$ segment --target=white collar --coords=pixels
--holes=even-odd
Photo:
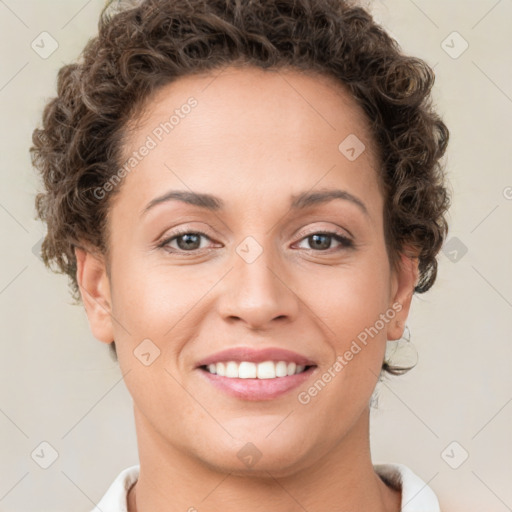
[[[386,483],[402,491],[401,512],[440,512],[439,503],[436,496],[430,487],[406,466],[402,464],[391,463],[374,465],[375,471]],[[129,489],[138,480],[140,465],[134,465],[123,470],[115,479],[92,512],[127,512],[127,494]]]

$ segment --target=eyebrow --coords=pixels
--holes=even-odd
[[[356,205],[365,215],[369,216],[368,210],[364,203],[359,198],[344,190],[336,189],[330,189],[314,192],[307,191],[296,195],[292,195],[290,208],[293,210],[303,210],[309,207],[327,203],[335,199],[339,199],[348,201]],[[175,200],[179,201],[211,211],[218,211],[224,208],[225,204],[223,200],[210,194],[175,190],[164,194],[151,200],[141,213],[141,216],[145,214],[152,208],[159,204]]]

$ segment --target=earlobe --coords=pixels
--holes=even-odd
[[[418,283],[419,271],[418,269],[419,261],[418,257],[408,252],[401,253],[399,265],[395,272],[393,283],[394,292],[391,304],[400,305],[400,309],[397,313],[393,322],[390,322],[387,333],[388,340],[396,340],[401,338],[404,330],[416,284]],[[394,309],[399,310],[396,305]]]
[[[80,292],[89,322],[90,327],[94,337],[103,342],[108,343],[112,342],[114,338],[111,313],[111,299],[109,278],[107,274],[105,262],[103,257],[81,248],[75,247],[75,252],[77,263],[77,269],[76,276]]]

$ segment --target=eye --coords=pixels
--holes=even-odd
[[[158,246],[172,252],[190,252],[198,251],[206,247],[201,247],[201,239],[211,240],[209,236],[202,232],[193,231],[185,229],[175,233],[163,240]],[[308,241],[311,247],[305,249],[313,250],[316,252],[328,252],[331,248],[333,239],[339,244],[338,248],[333,251],[346,249],[354,247],[354,242],[350,239],[340,233],[334,232],[323,231],[311,233],[303,237],[299,242]]]
[[[341,250],[354,247],[353,241],[347,237],[339,233],[335,232],[323,232],[317,232],[311,233],[302,239],[301,241],[307,241],[310,245],[309,249],[317,251],[326,251],[331,249],[331,244],[333,239],[338,242],[342,246],[337,250]]]
[[[205,233],[186,230],[176,233],[162,241],[158,246],[162,248],[171,249],[170,252],[190,252],[202,249],[201,244],[201,239],[204,238],[210,240],[210,239]],[[177,247],[171,245],[175,240]]]

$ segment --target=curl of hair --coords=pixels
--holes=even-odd
[[[449,131],[432,106],[431,91],[434,82],[433,70],[423,61],[403,54],[397,42],[382,29],[365,9],[347,0],[126,0],[108,4],[100,18],[98,35],[89,40],[77,62],[63,66],[59,71],[57,96],[45,105],[41,127],[33,131],[32,161],[43,180],[44,192],[38,194],[35,202],[38,217],[47,223],[47,234],[41,249],[44,263],[69,276],[72,295],[79,301],[74,247],[90,247],[104,253],[108,250],[107,215],[112,196],[119,191],[119,186],[104,198],[98,198],[94,192],[108,181],[119,167],[123,138],[129,121],[133,120],[160,87],[186,75],[208,72],[232,65],[279,69],[293,69],[322,74],[345,84],[366,115],[381,158],[380,181],[385,193],[384,229],[390,262],[397,265],[401,252],[412,251],[419,259],[419,279],[415,287],[416,293],[424,293],[434,284],[437,272],[436,257],[447,233],[446,213],[450,201],[440,161],[448,144]]]

